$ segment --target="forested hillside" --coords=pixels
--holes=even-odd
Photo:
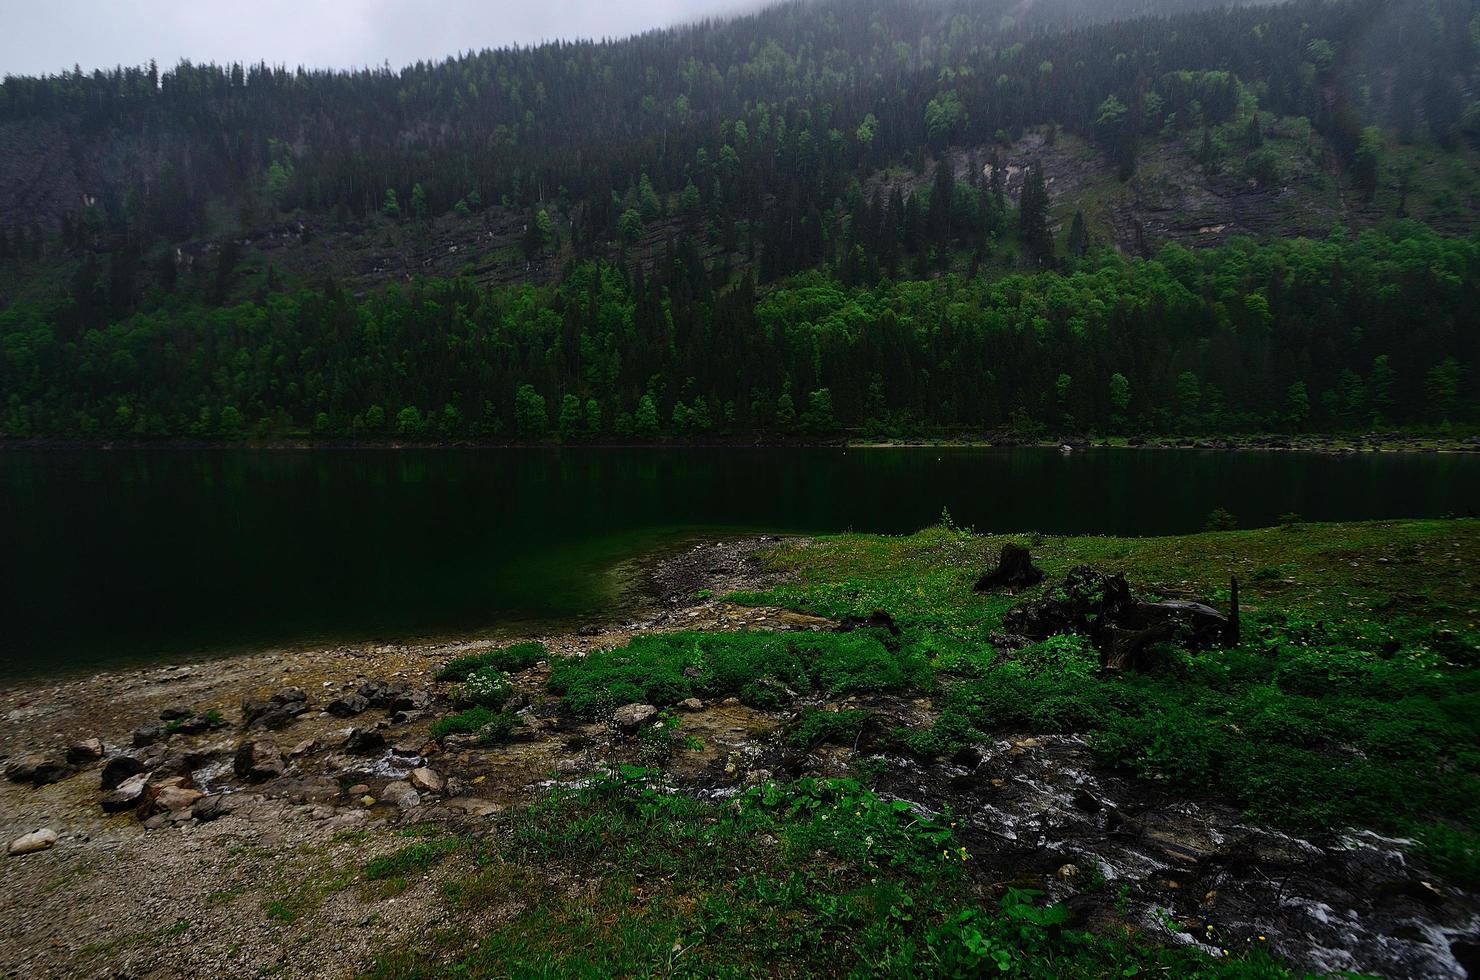
[[[1346,0],[1222,6],[1199,0],[1009,3],[1004,0],[821,0],[625,39],[473,53],[398,70],[309,71],[259,65],[149,67],[4,80],[0,104],[0,432],[14,436],[342,436],[640,438],[708,432],[902,432],[1006,426],[1060,432],[1290,430],[1472,422],[1475,412],[1480,9],[1473,0]]]

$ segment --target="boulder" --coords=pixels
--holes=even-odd
[[[409,781],[394,781],[385,785],[380,798],[385,801],[392,803],[402,809],[410,809],[420,805],[420,795]]]
[[[276,729],[285,727],[308,710],[307,694],[301,688],[291,687],[278,691],[265,701],[247,700],[242,703],[243,725],[248,728],[263,728]]]
[[[21,783],[29,783],[33,781],[37,769],[49,761],[47,756],[39,754],[31,754],[19,758],[9,763],[6,768],[6,778],[12,782]]]
[[[142,802],[143,794],[150,778],[147,774],[140,772],[121,781],[114,789],[103,796],[100,802],[103,810],[109,813],[118,813],[133,809]]]
[[[402,693],[392,698],[388,706],[389,710],[396,712],[424,712],[432,708],[432,697],[426,690],[415,690]]]
[[[145,819],[158,813],[172,813],[188,810],[206,794],[188,785],[184,777],[174,777],[159,783],[152,783],[145,788],[143,804],[139,811],[140,819]]]
[[[212,727],[209,719],[200,715],[193,715],[179,721],[174,726],[174,732],[186,735],[196,735],[205,733]]]
[[[103,743],[99,738],[93,737],[80,740],[69,745],[65,751],[65,757],[67,762],[74,765],[81,765],[101,759],[105,751]]]
[[[223,794],[214,794],[200,797],[194,804],[191,810],[192,817],[202,822],[209,822],[229,814],[232,810],[229,798]]]
[[[370,701],[368,697],[359,693],[352,693],[328,703],[325,708],[330,714],[340,718],[349,718],[361,714],[370,708]]]
[[[132,743],[135,748],[145,748],[168,737],[168,733],[164,724],[158,723],[149,723],[135,729],[132,734]]]
[[[634,734],[657,717],[660,711],[654,705],[634,703],[619,707],[613,715],[613,722],[617,729],[625,734]]]
[[[349,752],[359,754],[368,754],[381,751],[386,747],[386,740],[383,734],[375,729],[355,728],[348,735],[344,744],[344,749]]]
[[[234,771],[240,778],[257,781],[280,777],[285,773],[285,764],[278,746],[270,739],[250,739],[239,744],[234,759]]]
[[[1003,546],[999,555],[997,567],[981,576],[974,588],[976,592],[1004,591],[1014,593],[1041,583],[1045,573],[1032,563],[1029,549],[1010,543]]]
[[[73,770],[69,765],[59,760],[49,758],[36,768],[32,777],[33,785],[38,787],[58,782],[73,774]]]
[[[412,770],[408,775],[408,780],[412,787],[423,793],[440,793],[444,787],[444,782],[440,775],[430,768],[422,767]]]
[[[49,828],[43,828],[24,835],[12,841],[7,848],[7,853],[11,856],[20,856],[46,850],[54,846],[59,839],[59,835],[56,831]]]
[[[72,773],[72,769],[65,763],[53,757],[42,754],[32,754],[13,761],[7,766],[6,776],[10,781],[20,783],[30,783],[37,787],[60,781]]]

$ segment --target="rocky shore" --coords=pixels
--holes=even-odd
[[[437,677],[449,661],[488,650],[487,640],[275,651],[204,663],[157,667],[0,688],[0,843],[11,855],[0,861],[1,975],[29,977],[239,975],[344,977],[362,974],[385,950],[416,950],[429,935],[485,935],[524,909],[517,880],[451,912],[447,897],[469,887],[433,860],[413,886],[395,872],[410,850],[508,833],[507,820],[557,786],[577,786],[623,764],[651,766],[653,747],[674,745],[662,727],[681,728],[683,751],[666,751],[660,765],[666,790],[720,803],[773,780],[852,776],[867,768],[879,793],[922,814],[948,814],[983,889],[1040,889],[1084,923],[1138,930],[1218,956],[1259,945],[1306,968],[1455,978],[1475,964],[1480,900],[1415,868],[1409,843],[1359,831],[1305,839],[1251,824],[1233,807],[1187,797],[1097,766],[1083,737],[1005,732],[946,755],[920,756],[903,748],[898,733],[927,731],[942,711],[929,691],[882,691],[833,697],[780,689],[774,707],[730,697],[616,705],[593,722],[565,712],[548,688],[552,662],[624,646],[638,636],[682,630],[836,632],[898,633],[888,613],[833,619],[723,601],[733,591],[763,589],[785,579],[759,560],[775,538],[694,544],[636,570],[653,601],[634,621],[537,636],[544,658],[511,672],[506,712],[518,721],[505,741],[436,729],[460,704],[460,685]],[[798,720],[821,712],[865,719],[848,738],[800,739]],[[1024,600],[1004,623],[1062,613],[1063,600]],[[1185,614],[1194,604],[1170,602],[1135,609]]]
[[[432,720],[450,710],[452,686],[433,679],[446,661],[489,647],[486,640],[267,652],[193,664],[107,672],[66,681],[20,683],[0,689],[0,843],[10,855],[0,863],[0,913],[9,938],[0,948],[0,974],[11,976],[351,975],[366,967],[373,951],[431,928],[444,913],[437,905],[400,898],[378,902],[323,876],[335,863],[361,864],[404,843],[399,833],[431,822],[475,830],[506,808],[530,801],[555,779],[570,779],[632,752],[630,740],[607,724],[573,725],[542,700],[546,662],[514,675],[524,725],[510,745],[485,750],[471,737],[430,738]],[[679,629],[815,629],[823,623],[785,611],[734,607],[709,597],[763,581],[755,555],[766,539],[703,544],[666,557],[651,570],[654,606],[633,622],[537,637],[554,658],[622,644],[638,633]],[[736,705],[712,705],[695,712],[688,727],[710,747],[683,760],[694,771],[710,766],[775,722]],[[300,906],[311,900],[317,914],[302,918]]]

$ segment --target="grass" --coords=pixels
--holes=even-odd
[[[1229,575],[1243,579],[1244,641],[1235,649],[1193,655],[1168,647],[1158,670],[1143,674],[1098,676],[1093,653],[1075,638],[1056,637],[1000,661],[986,639],[1018,597],[975,595],[969,585],[1004,541],[937,527],[906,538],[847,536],[784,546],[771,560],[794,576],[769,593],[731,597],[835,616],[888,608],[905,628],[903,653],[915,650],[945,681],[934,728],[909,734],[910,745],[923,754],[941,753],[998,731],[1086,734],[1102,762],[1164,785],[1234,802],[1256,819],[1299,830],[1354,825],[1418,836],[1430,861],[1455,880],[1475,882],[1475,827],[1480,825],[1480,608],[1473,570],[1480,567],[1480,521],[1427,521],[1328,526],[1306,525],[1160,539],[1060,538],[1029,541],[1052,586],[1069,566],[1085,562],[1126,572],[1138,587],[1154,595],[1205,595],[1226,602]]]
[[[496,710],[480,705],[475,705],[467,710],[441,718],[433,723],[430,733],[433,739],[440,740],[452,734],[475,735],[486,745],[497,745],[508,741],[513,729],[520,724],[519,720],[509,712]]]
[[[834,617],[888,610],[902,629],[898,638],[884,633],[680,633],[642,636],[621,648],[554,662],[548,684],[566,712],[589,721],[628,701],[670,706],[686,698],[739,698],[759,708],[802,708],[780,730],[789,750],[804,753],[826,743],[854,745],[878,724],[873,696],[930,698],[930,728],[878,734],[924,759],[994,735],[1063,731],[1084,735],[1101,763],[1185,797],[1228,801],[1259,821],[1311,833],[1361,826],[1412,837],[1414,861],[1457,885],[1476,886],[1480,805],[1480,522],[1470,520],[1311,525],[1293,519],[1281,527],[1152,539],[975,535],[947,525],[898,538],[849,535],[783,544],[767,560],[788,575],[773,589],[729,598]],[[663,789],[646,769],[628,766],[499,816],[495,832],[473,840],[420,838],[367,867],[365,878],[401,887],[435,867],[454,926],[382,952],[371,974],[380,977],[776,975],[1088,977],[1149,975],[1268,978],[1296,975],[1250,941],[1220,959],[1171,942],[1158,926],[1129,926],[1129,888],[1087,878],[1078,892],[1098,914],[1092,931],[1066,909],[977,867],[949,812],[928,812],[869,790],[865,759],[852,779],[807,778],[753,787],[728,800],[702,800]],[[990,640],[1011,605],[1044,594],[1080,563],[1126,573],[1139,595],[1227,600],[1230,576],[1241,579],[1243,639],[1236,648],[1191,653],[1168,644],[1147,673],[1105,673],[1086,639],[1063,635],[1001,652]],[[978,595],[971,585],[1009,539],[1028,545],[1049,578],[1024,596]],[[665,756],[684,735],[672,715],[639,742],[637,758]],[[438,723],[441,731],[481,732],[500,714],[478,707]],[[848,710],[818,709],[817,701],[854,696]],[[467,925],[475,911],[498,924],[486,930]]]
[[[644,703],[667,707],[691,697],[712,699],[736,696],[754,708],[775,709],[790,701],[794,694],[817,692],[832,696],[930,687],[931,673],[919,650],[894,649],[872,630],[845,634],[781,634],[768,632],[686,633],[640,636],[625,647],[558,662],[552,670],[548,690],[561,697],[562,710],[589,720],[626,703]]]
[[[755,788],[727,806],[702,802],[654,789],[641,770],[628,768],[579,791],[561,792],[511,818],[499,843],[469,854],[463,876],[455,875],[443,892],[464,901],[497,901],[508,907],[508,916],[483,936],[451,933],[387,951],[369,974],[379,978],[517,976],[766,976],[823,973],[830,975],[973,977],[988,973],[1025,977],[1089,977],[1163,974],[1192,977],[1281,977],[1291,975],[1259,951],[1217,962],[1195,951],[1164,947],[1135,934],[1098,935],[1069,927],[1069,912],[1031,891],[1009,889],[996,899],[979,890],[967,872],[972,858],[955,838],[947,815],[925,815],[846,780],[810,780]]]
[[[493,649],[476,654],[458,658],[449,662],[437,672],[434,679],[442,681],[465,682],[476,672],[487,669],[508,673],[518,672],[527,669],[548,658],[548,652],[542,643],[531,641]]]

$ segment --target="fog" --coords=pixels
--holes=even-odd
[[[181,60],[280,64],[340,68],[389,63],[394,67],[469,50],[566,38],[619,37],[654,28],[737,12],[757,5],[755,0],[551,0],[525,3],[506,0],[441,0],[435,4],[399,0],[32,0],[0,0],[0,74],[53,74],[79,65],[85,69],[145,63],[152,58],[165,68]]]

